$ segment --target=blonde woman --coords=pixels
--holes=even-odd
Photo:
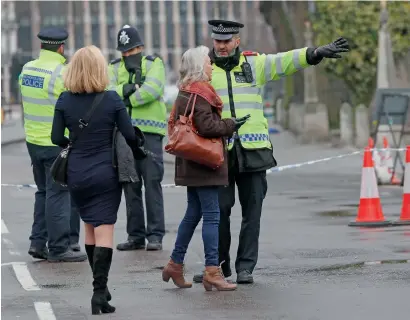
[[[93,295],[91,300],[92,314],[107,313],[113,313],[116,309],[107,302],[112,299],[107,287],[108,276],[112,259],[113,232],[121,199],[122,189],[112,163],[113,156],[112,139],[114,129],[116,125],[132,149],[136,136],[124,104],[116,92],[104,90],[109,84],[107,65],[106,61],[100,50],[94,46],[88,46],[78,50],[72,58],[64,75],[64,86],[69,90],[61,94],[56,104],[51,137],[53,143],[64,148],[68,146],[70,140],[64,136],[65,129],[69,128],[71,140],[74,134],[79,137],[73,142],[68,161],[67,178],[68,187],[71,195],[78,208],[85,227],[85,246],[91,268],[93,272]],[[80,123],[91,108],[95,98],[98,103],[87,124],[80,131]]]

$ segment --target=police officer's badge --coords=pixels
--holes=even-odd
[[[130,39],[126,32],[123,30],[120,35],[119,40],[119,42],[123,45],[125,45],[129,43]]]

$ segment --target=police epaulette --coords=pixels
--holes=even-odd
[[[259,54],[258,52],[250,51],[244,51],[241,53],[245,56],[258,56]]]
[[[146,56],[146,59],[152,61],[153,61],[160,56],[157,55],[155,54],[151,55]]]
[[[110,64],[115,64],[120,62],[121,60],[121,58],[116,58],[118,59],[115,59],[111,61],[110,60]]]

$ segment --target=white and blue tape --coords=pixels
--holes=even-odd
[[[361,154],[365,151],[361,150],[360,151],[356,151],[349,153],[339,155],[335,156],[318,159],[299,163],[281,166],[275,167],[270,169],[266,171],[267,175],[275,172],[279,172],[290,169],[294,169],[302,167],[308,165],[312,165],[317,163],[326,162],[332,160],[339,159]],[[2,187],[12,187],[20,189],[25,188],[32,188],[37,189],[37,186],[34,184],[1,184]],[[384,148],[378,149],[374,148],[369,150],[374,151],[405,151],[405,148]],[[176,188],[181,187],[174,184],[162,184],[162,188]]]

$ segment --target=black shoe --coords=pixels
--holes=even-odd
[[[199,273],[201,274],[195,274],[193,278],[193,282],[196,283],[202,283],[203,281],[203,273]]]
[[[154,241],[150,241],[147,245],[146,250],[149,251],[157,251],[162,250],[162,244],[161,242],[157,240],[152,240]]]
[[[244,271],[240,271],[237,275],[237,283],[240,284],[251,284],[254,282],[252,274],[247,270],[242,270]]]
[[[47,248],[44,247],[43,249],[38,249],[32,246],[29,249],[28,254],[32,256],[34,258],[38,259],[47,260],[48,256],[48,252]]]
[[[108,276],[112,260],[112,255],[113,251],[111,248],[101,247],[94,247],[93,266],[93,295],[91,300],[91,304],[92,314],[95,315],[102,313],[111,313],[115,312],[116,308],[108,303],[106,295],[107,284],[108,280]]]
[[[85,250],[87,254],[89,263],[92,271],[93,271],[93,261],[95,245],[89,245],[85,244]],[[107,286],[106,291],[106,295],[107,301],[110,301],[112,298]]]
[[[51,262],[81,262],[87,260],[87,256],[85,253],[81,252],[75,252],[69,249],[65,252],[61,254],[52,256],[49,253],[48,257],[48,261]]]
[[[71,244],[70,247],[71,250],[76,252],[80,252],[81,250],[81,248],[79,244],[77,243],[73,244]]]
[[[123,251],[140,250],[144,250],[145,248],[145,243],[141,243],[128,240],[127,242],[121,243],[117,245],[117,250]]]

